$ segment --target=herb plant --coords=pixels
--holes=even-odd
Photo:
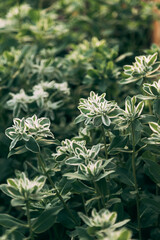
[[[0,126],[0,192],[0,239],[5,240],[40,240],[44,239],[67,240],[129,240],[133,239],[144,240],[149,239],[158,240],[160,236],[159,228],[160,224],[159,196],[160,178],[160,149],[160,82],[159,78],[160,70],[160,51],[158,46],[152,45],[150,49],[146,49],[150,43],[142,35],[149,36],[148,27],[153,21],[152,2],[124,0],[86,1],[67,0],[59,1],[17,1],[7,0],[0,21],[0,53],[0,111],[1,115]]]

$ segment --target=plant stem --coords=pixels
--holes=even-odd
[[[156,185],[156,196],[160,195],[159,194],[159,188],[157,184]]]
[[[149,112],[152,116],[153,114],[153,113],[150,100],[147,100],[149,109]]]
[[[160,195],[159,194],[159,188],[157,184],[156,185],[156,196]],[[160,215],[159,213],[157,220],[156,226],[159,227]]]
[[[85,200],[83,192],[81,195],[84,209],[86,215],[88,215],[87,210],[85,204]]]
[[[93,181],[94,189],[95,187],[96,194],[98,198],[98,207],[99,211],[101,208],[99,198],[99,192],[97,188],[97,186],[95,182],[96,181]]]
[[[46,176],[48,180],[55,192],[57,196],[61,202],[71,218],[76,225],[80,225],[79,224],[71,212],[64,200],[60,193],[53,182],[50,176],[46,170],[45,165],[43,161],[43,159],[42,159],[40,154],[38,154],[38,159],[41,166],[44,172],[44,173]]]
[[[105,150],[106,161],[107,159],[108,161],[108,152],[106,143],[106,139],[104,127],[102,124],[101,128],[104,142]],[[108,175],[106,182],[107,186],[107,190],[108,200],[110,197],[110,186],[109,188],[110,177]],[[109,137],[110,139],[110,134]]]
[[[105,131],[103,125],[101,127],[103,138],[105,149],[106,160],[107,158],[108,160],[108,152],[107,148],[106,141]]]
[[[107,133],[109,138],[110,143],[112,140],[111,135],[109,131],[107,129]]]
[[[27,219],[30,233],[29,235],[29,239],[34,240],[32,229],[31,221],[30,214],[30,204],[28,199],[26,202],[26,207]]]
[[[101,197],[101,201],[104,208],[105,208],[105,201],[104,196],[99,187],[97,183],[95,182],[94,181],[94,185],[96,189],[98,195],[99,194]]]
[[[132,167],[134,182],[136,194],[136,199],[137,215],[138,228],[139,236],[139,240],[141,240],[142,239],[141,234],[141,229],[140,214],[140,200],[138,187],[136,175],[136,171],[135,156],[135,136],[133,127],[133,123],[131,126],[132,130],[131,132],[132,136],[132,145],[133,149],[132,156]]]

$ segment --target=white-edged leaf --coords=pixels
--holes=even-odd
[[[157,124],[159,123],[151,122],[150,121],[149,125],[152,131],[156,133],[160,133],[160,126]]]
[[[102,121],[105,126],[110,126],[111,122],[108,116],[106,115],[102,115]]]

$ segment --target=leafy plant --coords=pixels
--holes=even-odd
[[[160,177],[160,152],[159,148],[160,138],[160,113],[159,47],[154,44],[148,49],[150,43],[151,25],[156,16],[153,12],[154,3],[134,0],[98,1],[87,0],[39,1],[18,1],[6,0],[1,7],[0,32],[0,112],[1,116],[0,127],[0,190],[0,238],[6,240],[40,240],[44,239],[83,240],[99,239],[104,240],[128,240],[133,239],[144,240],[149,239],[158,240],[160,236],[159,228],[160,222],[159,197]]]
[[[135,58],[136,62],[133,63],[133,65],[125,65],[124,68],[124,74],[127,75],[128,78],[126,79],[121,81],[122,84],[125,84],[137,81],[138,81],[139,86],[143,81],[143,79],[147,78],[151,78],[156,76],[159,74],[158,70],[160,66],[160,63],[155,61],[158,59],[157,58],[157,53],[152,54],[154,55],[144,56],[140,56]],[[156,72],[158,73],[154,74]]]
[[[124,222],[115,223],[116,221],[117,216],[116,212],[112,212],[111,214],[108,210],[105,210],[103,209],[98,212],[97,213],[96,209],[93,209],[91,214],[93,215],[90,218],[81,213],[79,213],[80,216],[85,223],[88,227],[85,229],[89,236],[96,237],[96,239],[111,239],[111,238],[116,240],[117,239],[131,239],[131,234],[127,229],[123,228],[120,229],[122,230],[117,230],[117,228],[121,227],[129,221],[127,220],[122,221]],[[81,235],[81,233],[82,229],[78,229],[79,234]],[[86,239],[90,239],[90,237],[86,237]]]
[[[91,92],[89,97],[88,100],[84,99],[80,99],[79,107],[78,107],[81,113],[81,114],[76,120],[76,122],[79,122],[85,120],[85,124],[94,124],[95,126],[99,126],[103,124],[106,126],[108,126],[112,123],[111,122],[110,118],[114,118],[117,114],[118,111],[114,111],[118,109],[118,108],[117,104],[115,102],[107,101],[105,98],[105,94],[103,94],[100,96],[99,96],[93,92]]]

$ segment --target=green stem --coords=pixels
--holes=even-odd
[[[109,138],[110,144],[112,140],[110,132],[107,130],[107,133]]]
[[[95,181],[93,181],[94,189],[95,187],[96,194],[98,198],[98,209],[100,210],[101,209],[99,197],[99,192],[97,188],[97,183],[96,185]]]
[[[135,136],[133,127],[133,123],[131,127],[132,129],[132,133],[131,131],[132,137],[132,145],[133,149],[132,156],[132,167],[134,182],[136,194],[136,200],[137,216],[138,228],[139,236],[139,240],[141,240],[142,239],[141,234],[141,229],[140,214],[140,200],[138,187],[136,175],[136,171],[135,156]]]
[[[97,193],[99,193],[99,194],[101,197],[101,201],[104,208],[105,208],[105,200],[104,196],[99,187],[97,183],[95,182],[94,182]]]
[[[68,207],[60,193],[53,182],[50,176],[46,170],[43,160],[44,159],[42,159],[40,154],[38,154],[38,159],[41,166],[44,172],[44,173],[46,176],[48,180],[55,192],[57,196],[61,202],[71,218],[76,225],[79,225],[79,223],[78,223]]]
[[[60,240],[61,238],[60,234],[58,234],[57,229],[57,228],[54,224],[53,229],[55,239],[59,239]],[[52,237],[51,240],[53,239]]]
[[[88,215],[86,207],[85,202],[84,194],[82,193],[81,195],[84,209],[85,214]]]
[[[108,152],[107,148],[106,139],[105,132],[103,124],[101,127],[103,139],[105,148],[105,152],[106,160],[108,160]],[[110,196],[110,189],[109,184],[110,180],[110,176],[108,176],[106,181],[107,185],[107,190],[108,200]],[[109,137],[110,139],[110,134]]]
[[[157,227],[159,227],[160,217],[160,215],[158,215],[156,226]],[[159,188],[157,184],[156,185],[156,196],[160,195],[159,194]]]
[[[28,199],[26,202],[26,207],[27,219],[30,233],[29,235],[29,239],[34,240],[32,228],[31,222],[30,211],[30,204]]]
[[[156,196],[160,195],[159,194],[159,188],[157,184],[156,185]]]
[[[153,114],[153,113],[150,100],[147,100],[149,109],[149,112],[152,116]]]
[[[103,125],[101,127],[103,139],[104,143],[105,151],[106,159],[108,159],[108,152],[107,148],[106,141],[105,131]]]

